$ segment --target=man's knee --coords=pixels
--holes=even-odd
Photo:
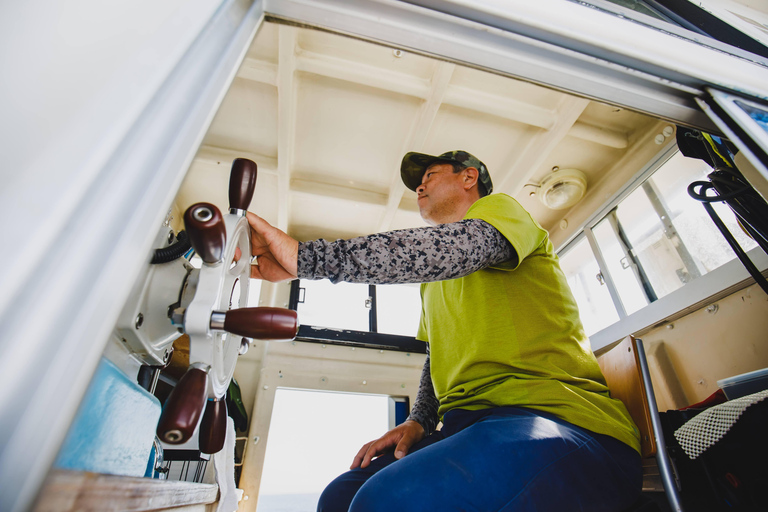
[[[376,474],[362,486],[354,497],[348,512],[422,512],[431,508],[425,505],[425,500],[429,502],[430,486],[418,481],[414,478],[400,478],[403,476],[394,471],[389,471]]]
[[[319,498],[317,512],[347,512],[351,502],[360,488],[365,482],[368,476],[362,472],[354,471],[350,471],[341,475],[331,482],[325,489]]]
[[[349,508],[349,512],[382,512],[394,510],[391,501],[394,495],[398,494],[396,490],[385,488],[385,485],[378,482],[374,477],[358,490]],[[404,512],[398,509],[397,512]]]

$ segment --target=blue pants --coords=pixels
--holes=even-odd
[[[639,497],[642,479],[640,456],[635,450],[614,438],[594,433],[543,413],[515,406],[475,411],[456,409],[445,414],[442,430],[434,433],[412,447],[408,455],[397,461],[391,452],[373,460],[367,468],[348,471],[329,484],[320,497],[317,512],[406,512],[443,511],[511,512],[515,511],[618,512],[630,506]]]

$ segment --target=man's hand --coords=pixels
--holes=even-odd
[[[365,468],[369,465],[372,459],[382,454],[395,445],[395,458],[400,459],[407,454],[412,445],[425,438],[425,432],[422,426],[418,422],[411,420],[406,421],[389,431],[381,437],[364,445],[355,457],[350,469],[354,469],[358,467]]]
[[[251,278],[262,279],[273,282],[278,282],[293,279],[297,277],[298,242],[280,230],[272,226],[263,219],[248,211],[247,217],[251,230],[251,253],[257,257],[256,264],[251,266]]]

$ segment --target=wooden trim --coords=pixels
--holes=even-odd
[[[645,385],[643,381],[637,351],[633,337],[629,336],[620,343],[598,357],[598,363],[605,378],[612,397],[622,401],[640,431],[642,457],[649,457],[655,455],[657,450],[650,415],[650,410],[645,391]]]
[[[53,469],[49,473],[34,509],[35,512],[71,511],[86,512],[148,511],[189,505],[208,504],[216,502],[218,498],[218,486],[214,484],[201,484],[195,483],[120,476],[69,470]]]

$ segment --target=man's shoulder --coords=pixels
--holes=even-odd
[[[496,193],[484,197],[477,200],[469,209],[467,213],[467,218],[478,217],[482,218],[483,214],[500,214],[509,217],[530,217],[530,213],[514,198],[504,193]]]

